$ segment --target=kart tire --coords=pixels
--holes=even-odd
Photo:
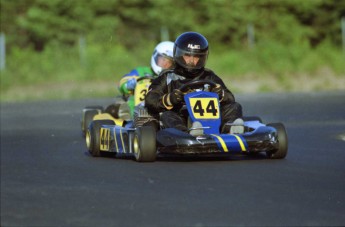
[[[150,126],[143,126],[137,128],[135,134],[133,144],[133,148],[136,161],[141,162],[154,162],[156,159],[156,131],[154,127]]]
[[[120,105],[122,104],[118,103],[114,103],[116,104],[112,104],[108,106],[105,110],[106,113],[108,113],[115,118],[120,118],[118,112],[119,114]]]
[[[86,135],[86,132],[90,124],[93,119],[93,117],[99,113],[97,110],[87,110],[84,115],[83,122],[82,121],[83,126],[82,124],[82,129],[83,137],[87,136]]]
[[[266,154],[268,158],[273,159],[282,159],[286,157],[288,150],[288,139],[286,130],[283,124],[281,123],[272,123],[266,125],[276,129],[278,134],[278,149],[275,151],[267,151]]]
[[[85,117],[87,112],[92,111],[97,111],[98,114],[99,112],[99,114],[104,112],[104,108],[102,106],[97,105],[93,106],[87,106],[83,109],[81,121],[81,124],[82,134],[84,138],[87,130],[88,124],[85,124]]]
[[[92,121],[89,126],[86,135],[86,144],[88,149],[90,153],[93,157],[97,157],[102,156],[102,152],[100,150],[100,130],[102,125],[114,125],[114,122],[110,120],[94,120],[96,121]]]
[[[263,123],[262,119],[260,117],[256,116],[244,116],[243,119],[245,121],[260,121],[258,122]]]

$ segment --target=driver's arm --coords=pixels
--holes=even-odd
[[[232,92],[227,88],[222,79],[217,76],[214,76],[214,78],[212,78],[213,81],[218,84],[223,88],[224,92],[223,99],[222,97],[222,102],[227,103],[235,102],[235,98]]]
[[[164,111],[168,109],[164,106],[162,98],[168,93],[167,77],[166,73],[165,75],[160,76],[152,81],[151,86],[150,84],[149,90],[145,98],[145,106],[148,110],[151,113],[156,114]]]

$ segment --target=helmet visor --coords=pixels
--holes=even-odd
[[[173,64],[173,58],[165,54],[158,53],[156,50],[153,56],[155,63],[155,64],[163,69],[167,69],[172,68]]]
[[[192,51],[187,51],[182,49],[178,47],[176,47],[175,53],[174,58],[175,56],[175,61],[180,65],[188,69],[199,69],[204,67],[205,66],[208,54],[208,50],[202,52]]]

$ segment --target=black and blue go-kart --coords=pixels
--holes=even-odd
[[[198,128],[192,128],[189,130],[198,130],[203,133],[195,135],[172,128],[164,128],[162,125],[158,131],[152,126],[145,126],[145,123],[153,119],[142,105],[137,106],[134,113],[134,119],[130,121],[124,121],[120,119],[116,119],[106,113],[100,114],[98,119],[92,121],[86,133],[86,141],[87,147],[92,156],[100,156],[108,152],[114,153],[118,156],[134,156],[137,161],[142,162],[151,162],[156,160],[157,156],[167,154],[186,154],[191,155],[214,154],[212,155],[225,154],[231,155],[240,154],[252,154],[264,152],[269,159],[283,159],[287,155],[288,147],[288,140],[285,128],[282,123],[263,124],[259,117],[244,117],[244,125],[245,131],[241,134],[220,134],[220,127],[221,122],[220,113],[220,105],[218,95],[205,89],[210,90],[217,85],[214,82],[205,80],[197,80],[184,85],[179,89],[185,93],[184,99],[185,105],[189,115],[190,124],[196,121],[200,123]]]

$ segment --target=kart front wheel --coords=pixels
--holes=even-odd
[[[114,122],[110,120],[96,120],[91,122],[86,133],[86,144],[88,149],[90,153],[93,157],[98,157],[102,155],[101,151],[100,150],[100,130],[103,124],[104,125],[114,125]]]
[[[138,127],[135,133],[135,135],[133,143],[133,148],[136,161],[141,162],[154,162],[156,159],[156,130],[151,126],[141,126],[143,127]]]
[[[277,130],[278,138],[278,149],[274,151],[267,151],[266,154],[268,158],[273,159],[282,159],[286,157],[288,150],[288,139],[286,130],[283,124],[281,123],[272,123],[266,125],[274,128]]]

